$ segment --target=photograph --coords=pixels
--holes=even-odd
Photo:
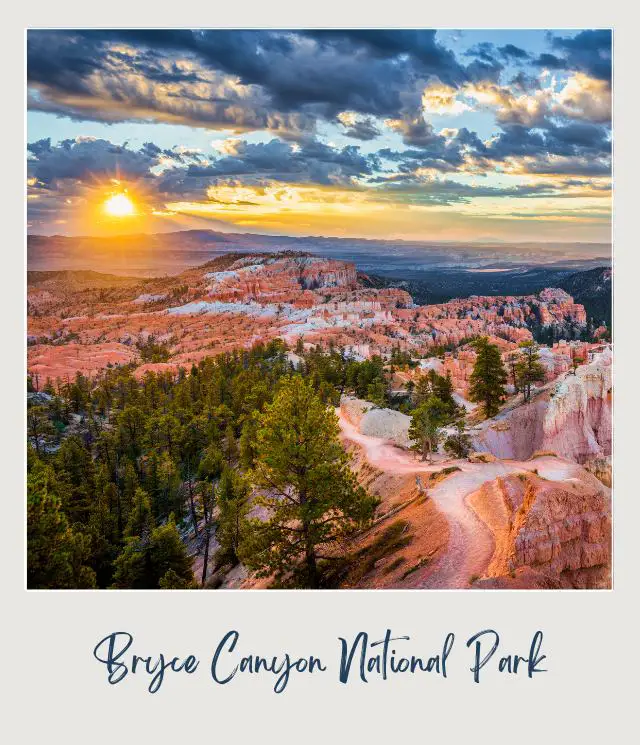
[[[612,28],[536,29],[320,28],[31,28],[25,30],[26,336],[24,343],[26,443],[25,525],[27,590],[406,590],[612,590],[613,295],[612,212]]]

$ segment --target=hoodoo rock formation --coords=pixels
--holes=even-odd
[[[556,382],[545,387],[532,402],[505,412],[485,422],[472,433],[474,447],[478,450],[488,451],[500,458],[528,459],[536,451],[551,451],[578,463],[584,463],[591,459],[611,454],[612,429],[611,406],[612,393],[611,348],[606,348],[601,352],[594,355],[592,361],[578,368],[575,373],[566,373]]]
[[[468,498],[469,504],[490,529],[495,540],[495,549],[480,586],[506,586],[516,573],[526,571],[532,584],[544,584],[543,577],[559,587],[598,588],[610,586],[611,534],[611,512],[609,491],[603,484],[580,467],[559,461],[555,473],[547,472],[554,480],[528,472],[513,474],[487,482]],[[503,583],[496,583],[494,578],[504,578]]]
[[[559,330],[584,325],[585,311],[564,291],[550,288],[535,296],[478,296],[418,307],[406,291],[396,288],[375,289],[362,284],[352,263],[287,252],[275,254],[227,255],[173,277],[143,280],[128,278],[75,277],[73,273],[34,273],[28,288],[29,370],[45,378],[73,376],[77,370],[96,372],[96,345],[126,345],[131,352],[111,358],[112,365],[138,358],[136,345],[152,337],[168,347],[169,365],[187,367],[204,357],[253,345],[256,341],[282,338],[293,344],[299,336],[309,343],[347,348],[354,357],[388,356],[394,348],[424,356],[436,347],[457,347],[476,335],[489,335],[507,351],[532,336],[531,328],[545,325]],[[446,363],[463,395],[473,353],[463,349]],[[56,352],[56,348],[71,343],[77,344],[73,357]],[[549,366],[561,364],[561,355],[554,355]]]

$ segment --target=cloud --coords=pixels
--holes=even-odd
[[[611,171],[611,33],[590,31],[546,35],[547,50],[537,56],[514,44],[480,43],[463,52],[449,50],[435,30],[343,30],[289,31],[89,30],[85,31],[28,31],[28,101],[30,108],[82,121],[168,123],[226,132],[225,140],[215,139],[207,152],[185,146],[159,147],[151,134],[140,147],[81,136],[54,144],[49,138],[28,144],[29,214],[53,217],[57,205],[63,220],[70,201],[90,198],[89,191],[113,178],[136,181],[153,207],[162,210],[172,199],[209,213],[221,209],[247,210],[258,203],[270,211],[309,197],[316,205],[330,204],[337,215],[339,198],[381,209],[397,203],[412,207],[465,205],[479,198],[607,198]],[[340,148],[321,139],[327,131],[358,142]],[[486,179],[482,185],[466,183],[470,178]],[[482,120],[482,139],[473,127]]]
[[[422,97],[422,106],[425,117],[431,114],[442,115],[457,115],[469,110],[470,106],[459,99],[458,96],[459,90],[451,87],[438,84],[433,84],[424,89]]]
[[[343,111],[361,115],[356,125],[346,130],[348,135],[363,140],[375,137],[375,125],[370,117],[397,118],[400,111],[419,108],[424,87],[433,81],[456,88],[466,82],[497,81],[503,66],[496,60],[477,59],[465,66],[436,39],[436,31],[333,30],[306,32],[281,31],[87,30],[83,31],[29,31],[27,43],[27,62],[30,108],[66,116],[109,122],[132,120],[158,121],[242,132],[267,129],[283,137],[313,136],[317,120],[334,121]]]
[[[110,178],[133,179],[150,176],[152,167],[158,163],[158,156],[163,152],[148,142],[141,150],[133,151],[126,146],[119,146],[102,139],[88,139],[64,140],[54,146],[49,138],[27,144],[27,150],[33,157],[28,163],[30,176],[45,184],[54,184],[61,180],[70,179],[82,181],[105,177]]]
[[[509,60],[515,60],[519,61],[529,59],[530,57],[529,53],[521,48],[509,43],[498,48],[498,51],[503,58]]]
[[[274,139],[266,143],[249,143],[243,140],[231,140],[223,150],[224,155],[204,165],[190,165],[186,173],[187,178],[206,178],[214,180],[234,176],[260,180],[266,178],[277,181],[287,181],[293,183],[311,183],[319,185],[349,184],[354,180],[370,175],[377,164],[377,157],[373,155],[364,156],[357,146],[352,145],[341,148],[335,148],[315,140],[297,145]]]
[[[354,112],[349,112],[345,111],[338,114],[337,119],[344,129],[345,136],[364,141],[372,140],[379,136],[381,132],[374,120],[370,117],[363,117]]]
[[[612,34],[610,30],[584,30],[573,36],[563,37],[550,34],[549,39],[555,54],[542,53],[533,63],[539,66],[550,69],[562,69],[572,71],[582,72],[590,77],[605,81],[610,85],[612,72]]]

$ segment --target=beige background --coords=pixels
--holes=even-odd
[[[631,739],[638,665],[637,612],[632,611],[638,587],[638,406],[638,305],[640,274],[637,233],[638,27],[629,5],[619,1],[600,2],[470,3],[394,2],[386,11],[370,4],[327,0],[307,10],[299,3],[215,3],[162,4],[114,0],[91,7],[81,2],[34,2],[9,5],[1,48],[3,64],[2,180],[3,335],[1,455],[5,474],[2,492],[3,643],[0,658],[5,714],[0,723],[8,742],[81,743],[263,742],[268,743],[381,743],[430,741],[496,743],[625,742]],[[24,587],[24,221],[24,26],[287,26],[524,27],[615,27],[615,344],[615,590],[608,592],[343,591],[339,592],[25,592]],[[341,687],[337,680],[338,638],[364,630],[379,638],[386,628],[412,637],[411,652],[436,650],[449,630],[457,634],[448,681],[427,674]],[[331,666],[327,674],[294,677],[284,695],[274,695],[270,678],[243,675],[226,687],[215,686],[207,674],[210,656],[220,637],[231,627],[240,630],[242,652],[316,654]],[[170,675],[157,695],[148,695],[144,678],[131,676],[118,686],[107,686],[104,668],[92,658],[92,648],[104,635],[122,629],[134,634],[137,654],[197,655],[203,659],[195,676]],[[535,629],[544,630],[548,672],[530,679],[489,672],[480,686],[472,684],[465,638],[488,626],[500,631],[506,651],[526,652]]]

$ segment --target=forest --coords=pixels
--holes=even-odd
[[[417,366],[412,356],[395,348],[387,363],[378,356],[358,362],[339,349],[304,346],[301,339],[292,353],[280,339],[203,360],[189,370],[147,372],[137,380],[134,365],[108,368],[92,379],[78,373],[73,381],[49,381],[38,391],[31,379],[27,381],[27,547],[28,586],[34,588],[89,588],[184,589],[220,586],[225,571],[241,563],[273,587],[328,587],[339,578],[346,540],[372,522],[378,502],[359,485],[340,441],[338,420],[334,410],[343,394],[350,394],[379,406],[398,408],[412,416],[410,434],[424,460],[435,452],[449,426],[444,448],[453,457],[466,457],[470,446],[464,423],[464,409],[454,402],[452,380],[431,370],[408,387],[408,395],[400,400],[389,391],[394,370]],[[472,398],[482,404],[486,416],[494,415],[504,398],[507,375],[497,347],[482,337],[472,342],[479,354],[472,378]],[[524,341],[513,365],[514,383],[529,396],[532,383],[543,378],[535,343]],[[199,557],[199,571],[194,575],[194,557]],[[154,340],[146,346],[158,354]]]
[[[319,564],[331,557],[321,557],[316,547],[330,545],[372,518],[376,502],[358,487],[339,442],[337,422],[333,409],[344,391],[383,401],[386,389],[384,364],[380,358],[359,362],[347,359],[341,351],[297,348],[305,361],[295,369],[282,342],[277,340],[250,349],[208,359],[176,373],[149,373],[137,381],[133,366],[113,367],[92,380],[78,373],[72,381],[48,381],[39,391],[27,380],[28,520],[28,586],[36,588],[187,588],[209,585],[209,560],[215,549],[215,566],[243,562],[273,579],[276,586],[316,586],[321,582]],[[193,576],[192,555],[203,556],[201,574]],[[267,523],[252,516],[262,508],[275,516]],[[300,425],[297,441],[287,443],[287,432]],[[296,522],[305,528],[300,536],[290,526]]]

